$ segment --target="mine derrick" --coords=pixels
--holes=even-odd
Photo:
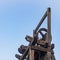
[[[54,44],[51,43],[52,39],[51,28],[51,8],[47,8],[47,10],[41,19],[37,26],[33,31],[33,37],[32,37],[28,35],[27,34],[25,38],[27,42],[28,40],[29,44],[28,46],[21,45],[18,49],[18,51],[21,55],[21,56],[17,54],[14,56],[19,60],[56,60],[54,54],[54,49],[53,51],[54,47]],[[40,26],[41,26],[45,19],[46,17],[47,19],[47,28],[40,28]],[[39,38],[38,35],[39,33],[42,37],[43,38]],[[46,33],[41,32],[43,31]]]

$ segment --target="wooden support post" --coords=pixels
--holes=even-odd
[[[48,44],[51,45],[51,39],[52,41],[51,32],[51,9],[49,7],[47,10],[47,20],[48,18],[47,23],[47,29],[48,27],[47,36]]]
[[[34,50],[31,50],[31,47],[29,50],[29,60],[34,60]]]

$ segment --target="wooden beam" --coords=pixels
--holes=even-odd
[[[26,56],[28,52],[29,48],[29,46],[28,46],[24,53],[22,55],[20,59],[18,60],[23,60]]]
[[[20,59],[21,56],[17,54],[14,56],[18,59]]]
[[[31,41],[33,38],[32,37],[27,35],[25,38],[28,42],[32,42]]]
[[[50,49],[39,46],[31,46],[31,47],[33,50],[37,50],[46,52]]]
[[[30,47],[29,52],[29,60],[34,60],[34,49],[33,51]]]
[[[38,32],[37,31],[45,19],[47,15],[47,10],[41,19],[39,23],[35,29],[34,32]]]
[[[23,54],[28,46],[23,46],[19,48],[18,47],[18,52],[22,54]]]
[[[47,40],[50,47],[52,38],[51,33],[51,9],[49,7],[47,10],[47,20],[48,18],[47,23],[47,29],[48,27],[47,36]]]
[[[19,60],[23,60],[26,56],[29,50],[29,46],[31,46],[33,42],[33,40],[32,40],[29,45],[26,49],[25,52],[24,52]]]

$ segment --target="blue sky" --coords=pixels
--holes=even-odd
[[[18,53],[19,55],[18,51],[18,47],[22,44],[27,45],[28,43],[25,39],[25,37],[27,34],[32,36],[33,30],[36,26],[47,9],[49,7],[51,7],[52,12],[50,13],[52,13],[51,17],[52,21],[52,39],[54,44],[55,42],[55,47],[54,51],[55,51],[56,60],[60,60],[59,54],[60,56],[59,51],[60,53],[60,46],[59,48],[60,44],[60,40],[59,36],[60,34],[59,30],[60,32],[60,26],[59,28],[60,22],[59,18],[60,20],[60,0],[56,1],[58,0],[0,0],[0,60],[18,60],[15,58],[15,54]]]

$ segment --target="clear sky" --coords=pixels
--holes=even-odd
[[[0,60],[18,60],[15,58],[15,54],[18,53],[19,55],[18,51],[18,47],[22,44],[26,45],[28,44],[26,40],[25,41],[25,37],[27,34],[32,36],[33,30],[36,26],[47,9],[49,7],[51,7],[52,13],[51,11],[52,15],[52,19],[51,17],[52,21],[52,39],[54,44],[55,42],[55,47],[54,51],[55,51],[56,60],[60,60],[60,56],[59,58],[60,54],[60,40],[59,36],[60,34],[59,30],[60,32],[60,26],[59,28],[60,24],[60,19],[59,21],[60,17],[60,0],[0,0]]]

